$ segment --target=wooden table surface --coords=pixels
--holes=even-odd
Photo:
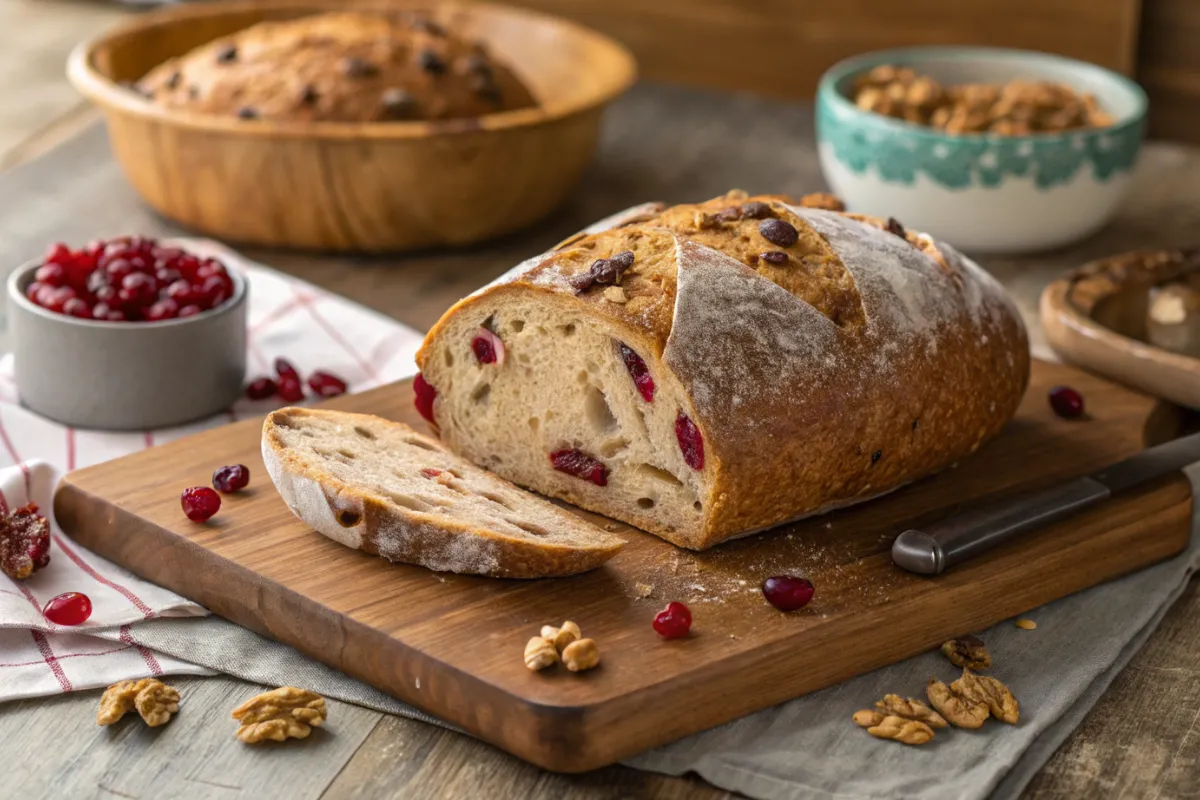
[[[617,766],[574,778],[547,773],[458,733],[337,702],[330,703],[331,728],[319,736],[265,753],[240,745],[229,732],[228,711],[257,690],[239,679],[217,678],[174,680],[187,698],[187,712],[154,732],[139,725],[100,730],[93,723],[97,692],[0,704],[0,764],[6,768],[0,797],[337,797],[710,798],[730,796],[694,778],[672,778]],[[424,330],[449,303],[519,259],[619,205],[641,199],[688,200],[715,194],[736,183],[751,191],[806,191],[822,185],[811,146],[811,115],[806,107],[645,86],[618,104],[610,118],[598,163],[569,207],[535,230],[469,251],[421,254],[389,259],[345,259],[250,251],[250,255]],[[5,0],[0,12],[0,167],[13,167],[57,147],[52,154],[0,175],[0,274],[58,238],[74,242],[119,232],[168,233],[176,230],[139,205],[106,154],[106,141],[93,116],[62,79],[62,63],[71,44],[128,12],[115,5],[54,0]],[[1196,798],[1200,788],[1200,583],[1194,580],[1157,631],[1025,792],[1027,798]],[[1148,151],[1129,203],[1116,225],[1068,251],[1022,259],[982,259],[1005,282],[1031,318],[1037,294],[1050,277],[1081,260],[1133,247],[1200,243],[1200,151],[1157,145]],[[668,117],[692,134],[687,140],[655,133],[656,122]]]

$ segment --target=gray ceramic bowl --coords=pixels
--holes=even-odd
[[[230,269],[235,288],[232,298],[218,308],[188,318],[156,322],[96,322],[50,312],[28,301],[23,292],[41,261],[19,267],[6,282],[16,381],[22,404],[39,414],[74,427],[116,430],[145,430],[186,423],[226,410],[241,394],[245,372],[247,285],[241,275]]]

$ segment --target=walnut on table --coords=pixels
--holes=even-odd
[[[955,666],[969,668],[975,670],[984,670],[991,667],[991,658],[983,641],[974,635],[968,635],[947,641],[941,647],[941,651]]]
[[[314,692],[293,687],[282,687],[258,695],[244,703],[232,712],[232,717],[240,723],[236,738],[246,743],[255,743],[268,739],[282,742],[289,738],[306,738],[311,732],[312,728],[321,726],[326,720],[327,712],[325,700]]]
[[[1016,724],[1019,720],[1019,704],[1012,692],[1000,681],[989,676],[977,675],[964,668],[962,676],[950,685],[950,689],[958,695],[969,698],[975,702],[984,704],[988,709],[992,717],[1009,724]]]
[[[524,652],[524,662],[527,668],[533,671],[538,671],[554,665],[560,658],[552,640],[543,636],[534,636],[527,642]]]
[[[151,727],[156,727],[166,724],[179,709],[180,696],[177,690],[153,678],[148,678],[135,681],[122,681],[108,687],[102,695],[97,714],[97,722],[101,727],[114,724],[135,708],[146,724]]]
[[[561,654],[568,645],[582,637],[582,632],[578,625],[567,619],[560,628],[549,625],[542,626],[541,637],[553,643],[557,653]]]
[[[874,710],[864,710],[856,713],[853,718],[855,723],[867,729],[869,734],[878,738],[895,740],[908,745],[918,745],[926,743],[934,738],[934,731],[929,725],[920,721],[887,714]]]
[[[580,639],[567,644],[562,653],[562,660],[567,669],[572,672],[586,671],[595,667],[599,661],[599,650],[593,639]]]
[[[957,727],[969,729],[979,729],[991,715],[988,706],[970,696],[964,695],[945,683],[934,679],[928,684],[926,692],[931,704],[944,718]]]
[[[895,694],[886,694],[884,698],[876,703],[876,708],[888,715],[921,722],[932,728],[948,728],[948,723],[943,717],[920,700],[911,698],[907,699]]]

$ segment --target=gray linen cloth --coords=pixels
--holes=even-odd
[[[1190,547],[1178,557],[1027,613],[1039,625],[1035,631],[1021,630],[1008,621],[982,633],[996,664],[991,673],[1008,684],[1021,703],[1021,723],[1014,727],[991,721],[979,732],[955,730],[939,734],[931,744],[916,749],[874,739],[849,721],[852,714],[890,691],[920,697],[930,676],[952,679],[958,673],[938,652],[922,655],[628,759],[624,764],[640,769],[676,775],[694,772],[716,786],[764,800],[891,798],[918,800],[948,798],[1005,800],[1015,797],[1077,726],[1110,683],[1149,637],[1200,563],[1200,512],[1196,513]],[[292,650],[214,616],[202,619],[152,620],[134,626],[140,644],[248,680],[271,685],[301,685],[337,699],[439,725],[446,724]],[[1200,464],[1188,470],[1195,491],[1200,494]]]

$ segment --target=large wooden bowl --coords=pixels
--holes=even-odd
[[[223,118],[160,108],[119,83],[136,80],[159,62],[263,20],[287,19],[347,7],[337,0],[232,0],[166,7],[138,18],[76,48],[69,60],[70,81],[105,112],[113,151],[133,186],[154,209],[188,227],[227,240],[260,245],[329,250],[389,251],[481,241],[532,224],[553,210],[576,185],[595,147],[602,110],[635,81],[635,61],[624,47],[598,33],[554,17],[503,6],[394,0],[385,5],[355,4],[358,9],[417,9],[486,45],[518,73],[541,103],[539,107],[442,122],[310,123]]]
[[[1200,360],[1153,346],[1146,341],[1146,319],[1151,288],[1197,268],[1196,255],[1177,251],[1128,252],[1087,264],[1049,285],[1040,298],[1040,318],[1048,343],[1067,360],[1105,376],[1186,407],[1200,409]]]

